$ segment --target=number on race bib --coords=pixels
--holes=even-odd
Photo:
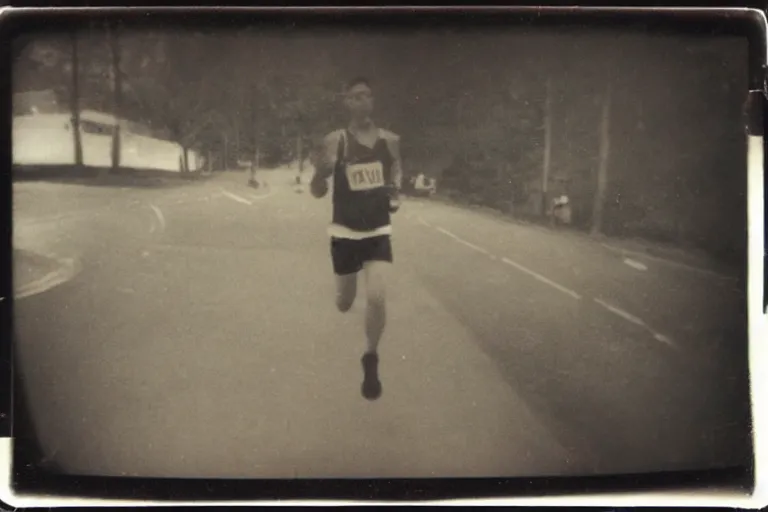
[[[384,182],[383,167],[381,162],[377,162],[365,163],[349,165],[346,170],[347,178],[351,191],[364,191],[379,188],[384,186]]]

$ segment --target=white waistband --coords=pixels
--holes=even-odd
[[[379,236],[390,235],[392,234],[392,226],[390,225],[383,226],[371,231],[364,231],[364,232],[352,230],[345,226],[337,224],[331,224],[328,228],[328,235],[332,237],[356,240],[360,240]]]

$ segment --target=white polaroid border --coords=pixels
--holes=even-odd
[[[537,497],[439,500],[397,503],[397,505],[480,505],[592,507],[728,507],[760,510],[768,505],[768,308],[763,307],[765,288],[765,205],[764,134],[747,136],[748,214],[748,340],[755,468],[754,473],[754,492],[750,495],[730,490],[713,489],[704,491],[625,492]],[[0,501],[15,508],[83,507],[192,506],[271,506],[391,505],[393,502],[381,501],[310,500],[252,501],[145,501],[99,498],[86,498],[17,494],[12,487],[13,439],[0,437]],[[701,11],[706,9],[694,8],[610,8],[571,7],[571,11],[613,12],[627,10],[640,12],[679,11]],[[763,33],[768,34],[768,19],[762,10],[746,8],[709,8],[712,12],[751,14],[759,18]],[[561,9],[556,7],[536,8],[542,11]],[[764,62],[768,63],[768,46],[766,44]],[[0,16],[12,8],[0,8]],[[516,10],[513,5],[498,10]],[[768,87],[759,92],[766,96]],[[432,5],[430,9],[442,9]]]

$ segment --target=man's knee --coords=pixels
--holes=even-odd
[[[347,312],[351,309],[354,302],[354,297],[351,298],[339,295],[336,300],[336,305],[338,310],[343,313]]]
[[[339,311],[346,312],[351,309],[356,297],[357,291],[357,278],[356,274],[352,274],[337,278],[337,284],[336,305]]]
[[[368,278],[366,289],[368,302],[376,307],[378,305],[383,306],[386,298],[386,289],[384,276],[378,273],[372,273]]]
[[[368,300],[375,301],[384,301],[386,294],[386,289],[383,280],[377,279],[369,281],[367,288],[367,294]]]

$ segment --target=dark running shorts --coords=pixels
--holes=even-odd
[[[370,261],[382,261],[392,263],[393,259],[390,235],[383,235],[360,240],[356,240],[331,237],[331,253],[334,272],[337,275],[344,275],[353,274],[362,270],[364,263]]]

